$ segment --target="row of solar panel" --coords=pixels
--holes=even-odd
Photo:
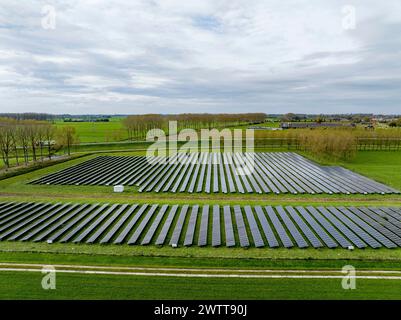
[[[163,163],[158,162],[161,158],[153,158],[149,161],[144,157],[101,156],[33,181],[34,184],[64,184],[87,185],[137,185],[140,192],[190,192],[255,193],[310,193],[345,194],[400,193],[394,189],[340,167],[324,167],[316,164],[295,153],[279,152],[275,153],[204,153],[176,154]]]
[[[146,204],[114,204],[26,203],[0,202],[0,240],[39,241],[53,242],[135,244],[145,245],[149,244],[179,246],[184,245],[242,247],[297,247],[301,248],[312,247],[317,248],[324,247],[333,248],[354,246],[358,248],[401,247],[401,208],[373,207],[309,207],[235,206],[197,205],[189,206]]]

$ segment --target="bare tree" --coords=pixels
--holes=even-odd
[[[0,150],[4,164],[5,164],[6,168],[10,168],[10,161],[9,157],[12,147],[13,140],[12,137],[12,128],[8,119],[1,119],[0,122]]]
[[[44,125],[44,136],[46,140],[47,147],[48,153],[48,158],[51,159],[51,153],[53,141],[56,133],[56,129],[54,125],[52,125],[49,123],[48,123]]]
[[[71,147],[73,144],[77,144],[79,141],[76,132],[75,127],[69,126],[65,126],[60,129],[59,134],[59,144],[63,145],[63,146],[67,147],[67,152],[69,156],[71,153]]]

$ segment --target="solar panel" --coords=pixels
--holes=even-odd
[[[143,231],[152,217],[158,206],[158,204],[154,204],[156,205],[152,205],[148,212],[143,219],[137,228],[132,236],[128,241],[128,244],[135,244],[141,235]]]
[[[389,230],[398,237],[398,234],[401,234],[401,228],[398,227],[392,223],[391,222],[388,218],[389,217],[384,218],[385,214],[379,214],[372,210],[372,208],[359,207],[358,209],[363,212],[366,216],[376,221]],[[394,240],[393,241],[398,244],[398,239]],[[367,221],[366,218],[365,221]]]
[[[226,245],[227,247],[231,247],[235,246],[235,240],[233,228],[231,215],[231,211],[230,206],[225,206],[223,207],[224,217],[225,229]]]
[[[235,167],[234,175],[235,175],[239,176],[245,188],[248,193],[253,193],[253,190],[249,183],[247,179],[247,175],[244,171],[241,161],[236,152],[233,156],[233,159]]]
[[[39,219],[33,223],[28,225],[28,227],[27,227],[22,230],[18,232],[13,234],[12,237],[8,238],[8,240],[15,240],[19,238],[32,230],[34,230],[47,222],[48,221],[54,221],[54,217],[63,210],[70,205],[69,203],[62,205],[60,203],[48,209],[50,213],[44,217],[43,217]]]
[[[308,223],[311,227],[322,240],[328,248],[335,248],[338,246],[337,244],[324,230],[316,221],[306,210],[305,208],[298,206],[296,208],[297,210]]]
[[[85,204],[81,205],[76,204],[67,210],[67,215],[63,219],[52,225],[33,240],[34,242],[41,241],[58,229],[59,227],[63,227],[60,231],[67,227],[66,226],[65,224],[77,221],[82,218],[81,212],[89,206],[89,204]],[[72,219],[75,218],[74,220]],[[25,239],[24,237],[23,240]]]
[[[98,207],[98,204],[94,204],[82,212],[82,210],[86,208],[87,206],[88,205],[84,205],[78,208],[79,214],[75,215],[74,214],[74,219],[70,221],[67,225],[61,225],[62,229],[59,230],[54,234],[47,239],[47,241],[53,242],[54,241],[64,234],[71,228],[78,223],[83,219],[93,210]],[[37,241],[39,237],[38,237],[34,240]]]
[[[36,217],[36,214],[45,208],[49,207],[49,204],[41,204],[37,206],[33,210],[28,208],[29,209],[24,210],[24,214],[19,214],[17,219],[15,216],[9,218],[6,224],[5,224],[1,227],[0,228],[0,232],[2,232],[14,226],[22,221],[26,221],[29,218],[33,216]]]
[[[306,208],[309,212],[325,229],[341,246],[341,247],[346,248],[352,245],[349,241],[338,232],[336,228],[334,228],[332,224],[327,220],[323,216],[320,212],[319,212],[313,207],[310,206]]]
[[[199,171],[201,166],[201,162],[203,157],[203,154],[199,154],[199,157],[197,162],[195,165],[195,169],[193,173],[191,181],[189,185],[188,190],[189,193],[193,193],[195,186],[195,184],[197,180]]]
[[[201,166],[198,183],[197,186],[196,192],[201,192],[203,188],[203,185],[205,177],[205,172],[207,165],[207,154],[203,154],[203,158],[201,162]]]
[[[245,191],[240,180],[238,173],[235,168],[234,163],[233,155],[231,154],[226,154],[226,161],[228,162],[228,166],[230,169],[232,173],[232,177],[234,178],[235,184],[239,193],[245,193]]]
[[[381,244],[373,238],[362,229],[349,219],[348,219],[340,212],[334,207],[327,207],[328,210],[333,214],[341,221],[344,223],[360,237],[370,246],[373,248],[377,248],[381,247]]]
[[[319,212],[331,223],[355,245],[356,247],[361,248],[365,248],[366,244],[351,230],[338,219],[331,213],[323,207],[318,207]],[[308,207],[308,211],[310,208],[312,207]]]
[[[220,179],[221,191],[221,192],[226,193],[227,193],[227,186],[225,178],[226,175],[224,171],[223,160],[220,153],[217,154],[218,162],[219,173],[218,175]]]
[[[315,235],[311,229],[308,226],[302,219],[294,209],[293,207],[287,205],[286,209],[287,211],[306,237],[312,245],[315,248],[319,248],[323,246],[321,242]]]
[[[28,225],[36,219],[37,219],[48,213],[50,211],[55,209],[60,204],[56,204],[46,208],[44,211],[38,211],[40,212],[33,215],[30,215],[30,217],[21,222],[16,225],[14,222],[12,228],[0,234],[0,241],[9,236],[15,232],[18,231]],[[12,238],[9,240],[13,240],[13,236]]]
[[[218,162],[217,155],[216,153],[212,153],[213,160],[212,164],[213,174],[213,191],[214,193],[219,192],[219,181]]]
[[[150,157],[102,156],[38,179],[29,183],[36,184],[108,185],[115,184],[130,185],[137,184],[140,192],[145,191],[182,192],[186,190],[191,193],[195,190],[196,184],[196,192],[214,192],[267,193],[271,192],[280,193],[347,193],[383,193],[392,193],[399,194],[399,191],[341,167],[329,167],[321,166],[297,154],[288,152],[260,153],[227,153],[214,152],[210,153],[188,153],[178,153],[169,158],[183,160],[173,164],[159,161],[167,158],[159,157]],[[252,174],[245,174],[241,162],[249,162],[250,158],[255,158]],[[190,157],[203,159],[206,164],[195,163],[190,161]],[[0,203],[0,213],[2,208]]]
[[[292,193],[296,194],[297,193],[303,193],[305,192],[295,181],[289,173],[284,170],[281,170],[281,168],[277,167],[276,162],[272,161],[272,157],[268,157],[267,154],[260,154],[260,158],[262,161],[264,165],[268,170],[276,175],[278,180]]]
[[[401,216],[396,208],[383,207],[379,208],[371,207],[304,207],[280,206],[276,207],[277,212],[270,206],[265,207],[244,205],[245,220],[241,206],[233,206],[236,228],[232,219],[230,206],[223,206],[223,216],[218,205],[213,206],[211,223],[209,228],[209,205],[204,205],[200,213],[198,205],[193,205],[189,215],[189,205],[181,207],[179,216],[175,219],[179,206],[172,206],[167,215],[168,205],[164,205],[158,210],[158,205],[129,206],[125,204],[103,205],[47,203],[13,203],[9,205],[0,202],[0,208],[5,209],[3,218],[0,223],[0,240],[40,241],[45,240],[52,242],[56,240],[93,243],[93,242],[108,243],[115,238],[114,243],[122,243],[130,236],[128,243],[150,244],[156,236],[155,244],[164,244],[173,223],[176,220],[170,241],[170,245],[178,245],[182,236],[185,247],[193,244],[199,216],[199,231],[197,242],[199,246],[207,246],[209,229],[213,246],[220,246],[224,237],[226,247],[233,247],[238,242],[243,247],[251,246],[247,230],[248,226],[254,247],[262,247],[267,243],[271,248],[280,246],[278,238],[287,249],[294,246],[289,234],[295,239],[297,246],[302,247],[309,242],[316,249],[325,245],[329,248],[340,246],[346,248],[353,244],[359,248],[384,246],[388,248],[401,247]],[[222,220],[224,224],[224,234],[221,230]],[[161,232],[156,235],[160,225]]]
[[[369,210],[373,212],[377,215],[384,218],[387,222],[397,229],[401,229],[401,223],[397,218],[393,211],[389,210],[387,212],[387,208],[379,208],[369,207]],[[397,230],[396,234],[397,232],[397,234],[400,232]]]
[[[39,203],[33,204],[34,203],[29,203],[25,206],[21,206],[21,207],[14,208],[6,214],[4,214],[1,221],[0,222],[1,227],[7,223],[8,223],[7,226],[12,224],[13,223],[15,223],[16,218],[20,219],[18,221],[22,220],[25,215],[30,213],[33,211],[31,210],[36,210],[41,208],[45,205],[43,203]],[[2,228],[4,227],[0,228],[0,231],[7,228],[8,227]],[[11,224],[10,223],[11,220]]]
[[[125,213],[117,222],[112,228],[100,241],[101,245],[103,243],[109,243],[111,239],[118,231],[121,227],[128,219],[132,214],[134,212],[138,205],[136,204],[135,204],[131,206]]]
[[[196,205],[192,207],[192,209],[189,221],[185,238],[184,242],[184,246],[191,246],[193,243],[195,229],[197,221],[197,218],[199,207],[200,206]]]
[[[100,213],[97,209],[96,213],[96,217],[95,215],[96,220],[89,225],[89,226],[86,224],[82,226],[83,232],[78,235],[73,241],[75,243],[81,242],[84,238],[90,234],[96,227],[102,223],[111,212],[113,212],[118,205],[114,204],[98,217],[98,213]]]
[[[205,187],[204,191],[208,193],[210,193],[211,189],[211,180],[212,166],[211,155],[210,153],[207,159],[207,171],[206,176]]]
[[[202,212],[200,229],[198,241],[198,246],[205,246],[207,243],[208,224],[209,212],[209,205],[204,205],[202,209]]]
[[[261,206],[255,206],[254,208],[257,215],[263,231],[269,245],[269,247],[274,248],[279,247],[279,244],[275,236],[273,231],[268,222]]]
[[[283,226],[279,220],[276,214],[271,206],[266,206],[265,209],[277,233],[281,241],[286,248],[290,248],[294,246],[293,243],[287,234]]]
[[[298,248],[305,248],[309,246],[308,244],[302,236],[285,211],[282,206],[277,206],[276,209],[282,220],[297,244]]]
[[[228,185],[228,189],[230,193],[236,192],[236,191],[233,179],[232,177],[230,168],[228,164],[227,155],[226,153],[223,153],[223,163],[225,170],[225,176],[227,177]],[[227,189],[227,186],[226,187]]]
[[[47,228],[51,228],[59,223],[58,221],[61,219],[65,219],[69,214],[73,210],[79,205],[77,204],[71,206],[69,203],[65,205],[65,209],[63,205],[60,209],[60,211],[64,211],[58,215],[54,218],[49,220],[44,223],[42,223],[39,225],[33,230],[22,238],[21,237],[21,241],[26,241],[31,239],[36,235]]]
[[[160,245],[164,244],[166,238],[169,230],[174,218],[178,208],[178,205],[174,205],[170,210],[170,211],[166,220],[158,237],[155,243],[156,245]]]
[[[368,218],[365,216],[360,212],[356,214],[348,210],[344,207],[338,207],[338,211],[339,210],[357,225],[363,229],[370,235],[375,239],[380,242],[385,246],[388,248],[394,248],[397,246],[396,245],[383,235],[373,228],[367,223],[360,218],[359,215]],[[357,208],[353,208],[355,212],[357,212]]]
[[[181,173],[180,174],[178,178],[177,178],[173,187],[170,191],[172,192],[176,192],[178,189],[183,178],[185,174],[188,174],[188,169],[193,161],[196,155],[197,154],[193,153],[189,155],[188,154],[187,158],[183,164],[182,168],[180,170]]]
[[[213,247],[220,246],[221,244],[221,236],[220,229],[221,231],[220,218],[220,209],[218,205],[214,205],[213,208],[213,216],[212,235],[212,245]]]
[[[256,221],[251,208],[250,206],[245,206],[244,208],[245,212],[250,228],[251,234],[256,248],[257,247],[264,247],[265,245],[261,235]]]
[[[389,239],[399,246],[401,246],[401,237],[397,235],[401,233],[401,229],[395,226],[391,223],[377,214],[367,208],[363,207],[356,208],[350,207],[349,209],[365,221],[376,228],[380,232],[384,235]]]
[[[120,232],[116,239],[115,239],[113,243],[115,244],[119,244],[122,243],[129,233],[133,228],[136,223],[140,218],[144,212],[145,212],[149,205],[144,203],[134,215],[125,227],[122,232]]]
[[[268,160],[264,159],[260,154],[256,153],[255,156],[258,161],[259,166],[261,167],[264,172],[274,183],[280,190],[282,192],[290,192],[295,194],[299,192],[288,182],[269,164]]]
[[[245,223],[243,219],[243,217],[240,206],[234,206],[234,213],[236,221],[237,228],[240,244],[241,247],[249,247],[249,240],[247,235]]]
[[[189,163],[189,168],[185,177],[182,183],[181,187],[179,191],[182,192],[184,192],[185,191],[187,187],[193,171],[197,163],[199,163],[198,158],[198,154],[195,154],[194,152],[194,158],[192,158],[190,164]],[[193,190],[189,191],[190,192],[194,191]]]
[[[180,214],[174,229],[172,237],[170,241],[170,245],[173,246],[178,246],[178,244],[180,237],[181,233],[189,206],[187,205],[183,205],[185,206],[182,206]]]
[[[96,241],[105,231],[116,219],[120,217],[121,213],[127,208],[128,204],[124,204],[119,208],[118,208],[116,212],[114,212],[110,218],[104,223],[101,226],[86,242],[87,243],[92,243]],[[112,210],[110,213],[113,212]]]
[[[163,205],[160,209],[156,217],[148,231],[143,239],[141,243],[141,245],[146,245],[150,243],[162,219],[164,215],[168,208],[168,205]]]
[[[172,180],[181,160],[184,156],[184,154],[177,154],[167,160],[166,161],[165,165],[166,167],[164,172],[160,175],[164,177],[159,179],[155,179],[156,183],[152,184],[152,190],[156,192],[159,192],[163,187],[167,190],[170,186],[172,183],[171,178]],[[147,190],[147,192],[151,190],[150,186]],[[168,185],[165,185],[167,181]],[[154,186],[157,184],[156,188]]]

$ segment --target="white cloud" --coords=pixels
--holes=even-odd
[[[401,94],[397,88],[400,79],[390,80],[401,71],[401,6],[399,0],[353,0],[357,15],[357,29],[347,31],[342,28],[342,1],[258,0],[243,1],[237,0],[177,0],[91,1],[87,0],[61,1],[50,1],[57,11],[57,26],[55,30],[41,29],[41,9],[48,1],[3,2],[0,14],[0,87],[1,111],[26,111],[70,113],[219,112],[260,111],[274,113],[290,111],[316,113],[325,112],[381,112],[394,113],[400,110]]]

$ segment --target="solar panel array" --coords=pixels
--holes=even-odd
[[[321,166],[295,153],[287,152],[267,153],[180,153],[168,158],[133,156],[100,156],[63,170],[46,176],[32,182],[34,184],[83,185],[118,185],[137,186],[140,192],[164,192],[249,193],[289,193],[296,194],[301,193],[318,194],[322,193],[331,194],[377,194],[400,193],[397,190],[340,167],[327,167]]]
[[[336,248],[347,248],[351,246],[358,248],[392,248],[401,247],[401,209],[388,207],[336,207],[248,206],[190,205],[126,204],[90,204],[15,202],[1,202],[0,207],[0,241],[39,241],[68,243],[150,245],[193,246],[261,247]]]

